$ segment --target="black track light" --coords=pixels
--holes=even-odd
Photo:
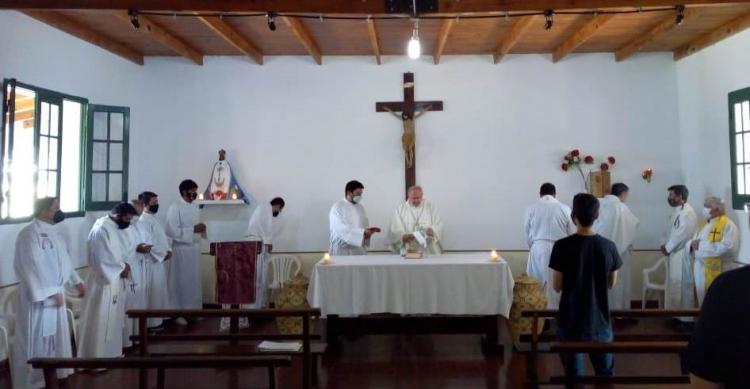
[[[267,20],[268,28],[272,31],[276,31],[276,26],[275,21],[276,13],[274,12],[268,12],[267,15]]]
[[[545,10],[544,14],[545,18],[545,22],[544,26],[545,30],[551,30],[551,29],[553,25],[553,21],[554,11],[550,9],[546,10]]]
[[[134,29],[136,30],[140,29],[140,23],[138,17],[138,13],[136,10],[132,9],[128,11],[128,15],[130,16],[130,22]]]
[[[684,13],[685,9],[685,5],[678,5],[677,7],[676,5],[676,10],[677,14],[675,19],[675,23],[679,26],[683,24],[685,17]]]

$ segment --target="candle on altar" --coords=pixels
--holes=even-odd
[[[498,261],[500,257],[496,251],[497,250],[492,250],[490,254],[490,259],[493,261]]]

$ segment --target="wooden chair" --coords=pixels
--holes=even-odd
[[[659,334],[622,334],[614,333],[614,342],[557,342],[553,335],[539,335],[540,320],[547,318],[554,318],[558,313],[554,310],[531,310],[522,312],[522,317],[532,318],[532,335],[520,337],[531,344],[526,357],[527,387],[536,388],[541,384],[548,385],[565,385],[569,387],[577,383],[582,384],[618,384],[629,385],[685,383],[689,381],[689,377],[685,374],[678,376],[636,376],[620,377],[583,376],[575,377],[571,376],[551,377],[549,381],[540,381],[538,375],[538,354],[543,353],[581,353],[600,352],[623,353],[647,353],[668,354],[681,353],[687,350],[690,334],[677,334],[673,333]],[[696,317],[700,314],[698,309],[691,310],[614,310],[610,313],[613,318],[647,318]],[[549,342],[549,347],[543,350],[539,347],[540,342]]]
[[[258,367],[268,367],[271,373],[275,367],[287,367],[291,365],[291,357],[285,356],[180,356],[178,357],[137,357],[115,358],[34,358],[28,361],[35,368],[43,369],[46,389],[58,389],[59,385],[56,370],[62,368],[85,369],[157,369],[161,378],[156,386],[160,389],[165,387],[164,373],[165,369],[237,368]],[[269,388],[275,388],[275,376],[269,375]],[[138,383],[140,389],[147,389],[147,381],[142,381]]]
[[[140,356],[178,356],[247,355],[268,355],[301,356],[303,364],[302,388],[309,389],[312,381],[317,383],[317,362],[320,356],[326,352],[326,346],[323,342],[312,343],[313,340],[319,340],[320,336],[311,334],[310,327],[310,318],[322,315],[319,309],[234,309],[230,310],[216,309],[207,309],[203,310],[131,310],[126,313],[129,317],[138,319],[139,335],[131,338],[137,343]],[[168,334],[148,333],[146,326],[148,317],[176,317],[195,318],[200,317],[209,318],[230,317],[230,333],[176,334]],[[303,328],[301,334],[239,333],[239,317],[248,317],[254,319],[284,317],[302,317]],[[239,344],[243,340],[247,341],[270,340],[298,340],[302,342],[302,350],[295,352],[269,352],[259,350],[255,344]],[[187,346],[163,345],[151,345],[156,342],[171,341],[216,341],[218,340],[229,340],[228,344],[203,344],[198,347],[194,345]],[[146,380],[145,372],[141,372],[141,382]]]

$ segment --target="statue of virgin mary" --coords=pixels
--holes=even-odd
[[[238,199],[242,200],[249,205],[252,199],[249,193],[244,190],[239,183],[236,178],[232,173],[231,165],[226,160],[226,151],[222,149],[219,152],[219,160],[214,165],[208,187],[204,192],[204,199],[209,200],[234,200]]]

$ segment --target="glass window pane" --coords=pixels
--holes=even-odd
[[[736,165],[737,183],[737,194],[742,195],[748,194],[745,188],[744,171],[745,170],[744,165],[738,165],[737,167]]]
[[[109,195],[108,201],[122,201],[122,195],[123,197],[122,188],[122,174],[118,173],[110,173],[109,176]]]
[[[109,146],[109,170],[114,171],[121,171],[123,167],[123,158],[122,153],[123,145],[118,143],[111,143]]]
[[[40,132],[41,135],[49,135],[49,104],[45,102],[42,102],[40,108],[41,111]]]
[[[92,167],[94,171],[100,171],[107,170],[107,142],[93,142],[93,146]]]
[[[107,140],[108,136],[107,131],[107,126],[108,114],[105,112],[94,112],[93,125],[93,139],[98,140]]]
[[[48,163],[49,169],[56,170],[58,169],[58,160],[57,162],[58,154],[58,144],[59,140],[55,138],[49,138],[49,159]]]
[[[743,138],[744,157],[744,161],[746,162],[750,162],[750,134],[744,134]]]
[[[48,172],[48,179],[47,196],[50,197],[56,197],[57,195],[57,174],[59,174],[55,171],[52,171]]]
[[[110,113],[110,140],[123,140],[124,115],[121,113]]]
[[[40,143],[39,148],[38,169],[49,169],[49,138],[47,137],[41,136],[39,141]]]
[[[38,173],[37,198],[42,198],[47,197],[48,187],[48,171],[39,171]]]
[[[60,203],[61,209],[65,212],[75,212],[81,210],[81,140],[82,106],[80,103],[67,100],[63,100],[63,107],[62,142]]]
[[[36,96],[33,92],[20,88],[16,88],[16,102],[24,101],[24,104],[17,104],[15,113],[14,136],[12,147],[6,171],[8,175],[4,188],[8,196],[8,207],[6,215],[12,218],[30,217],[33,211],[35,181],[35,165],[36,161],[35,148],[34,119],[34,109],[33,102]]]
[[[736,133],[742,132],[742,106],[739,102],[734,105],[735,132],[738,132]]]
[[[742,103],[743,128],[743,131],[750,131],[750,101],[746,101]]]
[[[744,164],[745,172],[745,180],[744,185],[745,183],[745,194],[750,194],[750,179],[747,178],[750,178],[750,164],[746,164],[745,166]]]
[[[92,201],[107,201],[106,184],[106,173],[92,173]]]
[[[50,135],[54,136],[58,136],[59,118],[59,106],[51,103],[50,107],[51,111],[50,126]]]

